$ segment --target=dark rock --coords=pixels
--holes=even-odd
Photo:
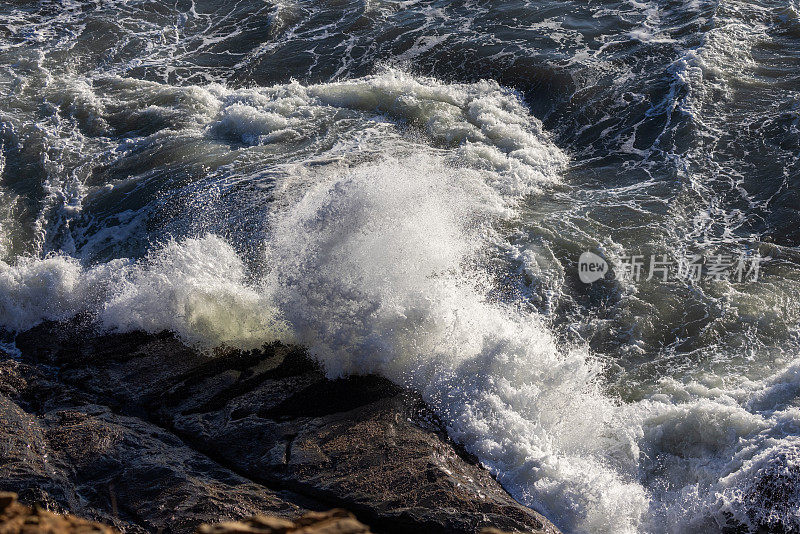
[[[28,385],[13,399],[0,395],[0,468],[0,488],[19,492],[22,500],[39,503],[57,511],[69,511],[114,525],[129,532],[144,531],[187,532],[203,521],[216,521],[223,518],[236,519],[258,513],[296,514],[304,508],[291,503],[301,501],[294,496],[285,497],[234,473],[187,446],[173,434],[145,420],[115,413],[95,399],[59,382],[24,363],[6,361],[0,364],[0,382],[21,379]]]
[[[440,422],[416,395],[374,375],[330,381],[299,348],[274,344],[254,352],[218,351],[211,356],[189,349],[169,335],[124,334],[98,337],[79,323],[43,326],[17,336],[24,363],[5,363],[16,371],[0,375],[0,403],[32,449],[15,448],[8,477],[0,466],[0,477],[11,490],[46,487],[49,501],[93,517],[117,519],[119,524],[186,532],[201,522],[270,512],[285,517],[305,509],[347,508],[375,530],[389,532],[477,532],[488,525],[505,530],[557,532],[541,515],[515,502],[485,470],[447,438]],[[111,484],[116,503],[101,489]]]
[[[4,512],[7,508],[17,503],[17,494],[10,492],[0,492],[0,513]]]

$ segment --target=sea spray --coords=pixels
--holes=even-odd
[[[21,260],[12,266],[0,262],[0,311],[5,329],[21,331],[44,320],[66,320],[78,314],[90,314],[102,330],[125,332],[139,330],[154,333],[170,330],[192,345],[207,348],[229,344],[244,349],[257,348],[270,339],[289,341],[288,327],[277,316],[268,299],[247,284],[243,262],[225,241],[212,235],[177,242],[171,241],[137,261],[117,260],[85,268],[72,258],[54,255],[41,260]]]
[[[473,269],[475,255],[486,254],[496,236],[491,228],[514,202],[483,182],[478,172],[449,167],[433,157],[393,158],[326,176],[294,206],[277,215],[267,257],[274,268],[269,281],[277,300],[298,339],[323,363],[330,376],[375,372],[419,391],[447,423],[450,434],[480,458],[519,499],[546,511],[565,528],[590,532],[632,532],[647,508],[646,492],[634,481],[637,449],[628,431],[620,427],[614,403],[601,394],[596,381],[599,369],[583,350],[560,350],[541,319],[501,302],[490,302],[484,292],[486,273]]]

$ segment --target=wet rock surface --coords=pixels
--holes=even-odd
[[[447,438],[439,421],[415,395],[379,377],[365,376],[329,381],[301,349],[275,344],[253,352],[221,351],[211,356],[189,349],[170,335],[122,334],[96,337],[90,328],[75,322],[65,325],[46,324],[17,336],[21,358],[0,357],[0,469],[0,490],[18,491],[20,499],[108,523],[127,531],[192,532],[199,524],[238,520],[260,514],[292,518],[312,510],[346,507],[375,532],[477,532],[489,526],[509,531],[557,531],[544,517],[515,502],[483,468]]]

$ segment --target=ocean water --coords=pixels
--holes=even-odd
[[[276,339],[304,344],[332,376],[375,372],[419,391],[447,424],[449,433],[484,463],[516,499],[541,511],[567,533],[660,533],[800,531],[800,4],[796,0],[578,1],[292,0],[187,1],[123,0],[7,0],[0,5],[0,324],[3,342],[39,322],[90,313],[101,331],[170,330],[204,350],[222,345],[252,348]],[[607,278],[588,285],[579,280],[579,256],[591,250],[615,265],[629,255],[687,257],[725,255],[764,258],[757,279]]]

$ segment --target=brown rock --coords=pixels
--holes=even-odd
[[[84,520],[71,515],[61,515],[36,507],[32,508],[16,503],[16,494],[5,492],[0,495],[0,507],[4,501],[5,505],[0,513],[0,534],[118,534],[117,530],[102,524]]]
[[[360,522],[349,512],[339,509],[334,509],[327,512],[311,512],[297,519],[293,522],[274,517],[258,516],[239,522],[230,522],[213,525],[202,525],[197,529],[197,534],[342,534],[371,534],[369,528]]]
[[[231,522],[224,522],[216,524],[206,524],[199,526],[197,532],[200,534],[249,534],[270,533],[274,532],[279,533],[283,533],[294,527],[294,523],[290,521],[280,518],[271,516],[256,516],[247,520]]]

